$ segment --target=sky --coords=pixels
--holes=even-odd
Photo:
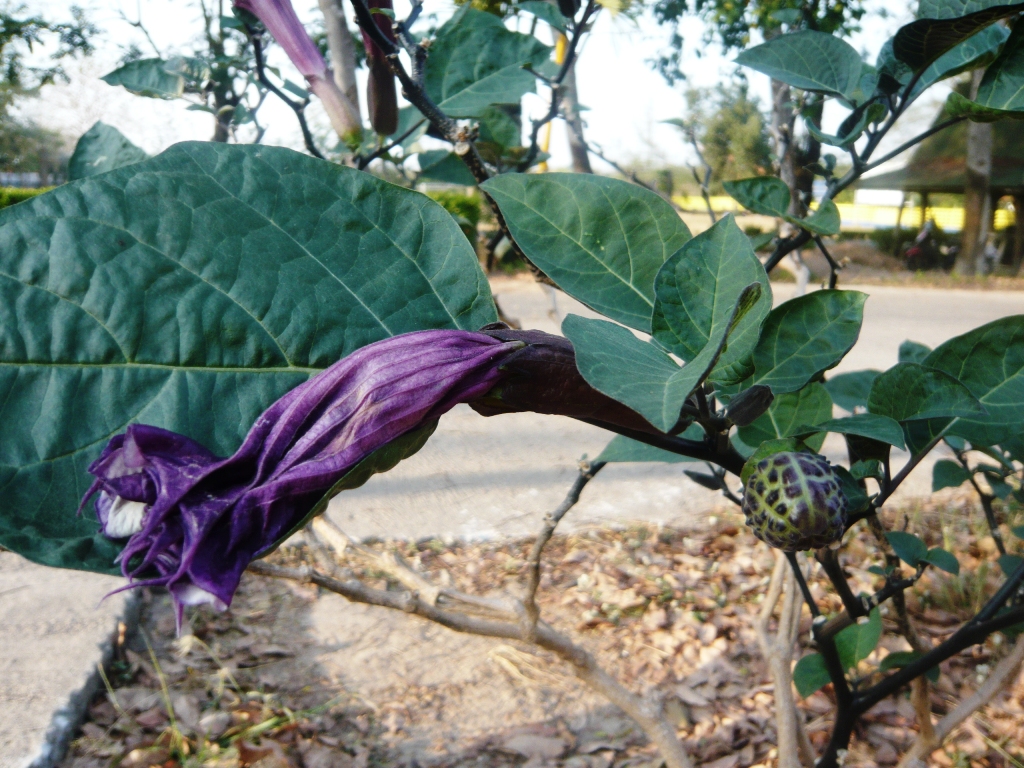
[[[587,140],[601,147],[603,153],[620,163],[641,162],[654,165],[680,165],[694,161],[678,130],[660,121],[684,116],[686,88],[712,86],[730,77],[736,68],[730,57],[703,43],[703,24],[690,18],[683,29],[685,81],[670,87],[647,63],[663,48],[668,33],[646,12],[636,20],[602,11],[582,48],[577,67],[580,101],[585,107]],[[211,138],[213,120],[207,113],[187,111],[184,100],[164,101],[133,96],[98,79],[114,68],[128,45],[135,42],[148,55],[154,55],[145,38],[122,17],[143,22],[163,55],[187,51],[188,42],[200,29],[198,7],[179,0],[77,0],[103,32],[93,57],[67,65],[72,83],[45,87],[40,97],[24,102],[23,114],[46,126],[60,129],[72,136],[81,134],[98,119],[115,126],[137,144],[153,154],[178,141]],[[939,87],[913,107],[879,150],[880,155],[926,127],[949,91]],[[863,30],[849,41],[872,61],[882,43],[911,18],[909,10],[902,8],[884,20],[870,13]],[[300,134],[291,111],[272,97],[260,113],[268,128],[264,142],[301,148]],[[563,168],[570,164],[564,125],[556,122],[552,136],[550,167]],[[54,18],[62,16],[73,2],[66,0],[27,0],[28,10]],[[425,0],[425,13],[443,21],[455,10],[451,0]],[[747,73],[752,92],[768,103],[768,78],[756,72]],[[523,103],[526,115],[545,112],[547,95],[542,87],[540,95],[528,95]],[[315,0],[293,0],[302,20],[311,22],[318,11]],[[302,80],[276,48],[269,61],[298,83]],[[310,109],[310,122],[326,133],[327,119],[314,103]],[[825,130],[834,129],[845,113],[839,108],[826,110]],[[396,0],[396,13],[401,18],[408,10],[407,0]],[[595,158],[596,171],[612,170]],[[883,0],[869,0],[875,9],[883,7]],[[359,90],[365,99],[364,80]]]

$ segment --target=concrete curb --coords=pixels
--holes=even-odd
[[[103,684],[97,665],[101,664],[106,670],[113,660],[115,644],[120,632],[120,624],[124,624],[126,637],[137,630],[141,609],[141,601],[137,592],[133,590],[127,594],[122,611],[113,629],[97,647],[99,656],[89,669],[83,672],[84,680],[82,685],[69,693],[66,703],[53,713],[50,724],[35,755],[28,757],[23,764],[25,768],[53,768],[65,755],[75,733],[84,720],[89,702]]]

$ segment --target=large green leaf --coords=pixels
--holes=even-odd
[[[744,51],[737,57],[736,62],[761,72],[796,88],[851,98],[859,91],[864,66],[858,53],[853,47],[839,37],[816,31],[807,30],[778,36]]]
[[[80,137],[68,164],[68,179],[75,180],[98,174],[147,159],[149,155],[130,141],[117,129],[102,122],[98,121]]]
[[[114,86],[120,85],[133,94],[155,98],[172,99],[180,97],[184,93],[185,78],[180,72],[170,71],[169,62],[159,58],[147,58],[130,62],[100,78],[107,83]]]
[[[984,410],[966,386],[945,372],[916,363],[899,363],[877,377],[872,386],[868,401],[868,408],[872,413],[887,416],[899,422],[978,415]]]
[[[760,334],[761,327],[772,306],[771,287],[764,268],[732,216],[727,216],[709,229],[689,241],[666,262],[659,272],[655,284],[655,302],[652,324],[653,337],[685,361],[693,360],[731,318],[739,296],[746,287],[754,282],[761,284],[761,295],[756,304],[744,317],[729,338],[728,345],[709,378],[729,381],[742,380],[752,372],[751,354]]]
[[[476,117],[491,104],[518,104],[524,94],[535,89],[536,77],[522,67],[527,63],[537,68],[549,60],[551,49],[532,36],[513,32],[507,29],[499,17],[473,8],[466,4],[440,28],[430,47],[425,70],[425,85],[428,93],[449,116],[456,117]]]
[[[791,201],[791,194],[789,188],[781,179],[771,176],[762,176],[738,180],[722,182],[726,192],[747,209],[751,212],[770,216],[783,217],[788,214]]]
[[[776,395],[798,390],[814,377],[836,365],[853,346],[858,338],[863,318],[863,307],[867,295],[856,291],[822,290],[792,299],[772,310],[764,324],[760,339],[754,351],[755,372],[753,382],[769,386]]]
[[[584,379],[596,389],[644,416],[652,425],[667,433],[679,422],[683,403],[703,383],[721,355],[730,334],[759,299],[761,288],[760,283],[753,283],[745,288],[737,298],[728,321],[718,328],[698,355],[681,368],[666,354],[649,342],[641,341],[628,329],[613,323],[570,315],[563,322],[562,331],[574,345],[577,366]]]
[[[476,328],[497,318],[488,287],[473,250],[452,218],[430,199],[363,173],[281,148],[186,142],[154,158],[70,184],[0,213],[0,414],[5,428],[0,436],[0,543],[36,561],[70,567],[109,571],[117,548],[97,535],[92,517],[75,518],[75,509],[90,480],[85,470],[111,436],[136,421],[182,432],[223,456],[234,451],[258,414],[288,390],[355,349],[391,335],[426,328]]]
[[[823,385],[819,383],[813,383],[796,392],[784,394],[776,397],[766,413],[749,425],[738,429],[738,436],[746,445],[756,448],[764,441],[794,436],[808,425],[817,425],[830,419],[832,414],[832,401]],[[813,449],[818,451],[824,441],[825,434],[820,434],[803,441]]]
[[[994,321],[946,342],[934,350],[925,360],[926,365],[944,371],[959,380],[980,402],[987,412],[983,415],[961,417],[950,432],[966,439],[976,446],[989,446],[1018,434],[1024,429],[1024,315],[1017,315]]]
[[[904,434],[898,422],[891,418],[870,413],[862,413],[847,417],[830,420],[813,425],[809,425],[796,431],[796,435],[806,435],[831,432],[847,435],[854,435],[871,439],[895,446],[901,449],[905,448]]]
[[[502,174],[481,185],[503,213],[512,235],[528,257],[563,290],[605,316],[645,332],[651,332],[655,277],[666,260],[690,239],[689,230],[674,209],[657,194],[630,183],[589,174],[548,173],[544,174]]]
[[[1024,3],[994,3],[985,1],[939,0],[935,2],[921,3],[918,20],[902,27],[893,38],[893,53],[896,59],[903,62],[915,72],[923,70],[948,51],[967,40],[992,23],[1015,14],[1020,11]]]

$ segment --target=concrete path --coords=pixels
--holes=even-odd
[[[463,406],[443,418],[437,433],[420,453],[358,490],[343,494],[331,506],[329,514],[353,536],[482,536],[532,533],[544,515],[561,501],[576,471],[576,463],[583,453],[595,456],[611,437],[601,430],[566,419],[523,414],[484,419]],[[98,602],[120,580],[34,566],[7,552],[0,557],[0,768],[50,765],[97,680],[93,672],[130,607],[122,595]],[[897,347],[906,337],[930,345],[1007,314],[1024,313],[1024,294],[872,287],[860,343],[840,366],[840,371],[895,364]],[[618,465],[607,468],[589,488],[567,522],[575,526],[634,519],[693,525],[727,503],[681,476],[682,465]],[[532,279],[496,279],[493,285],[505,312],[529,327],[555,332],[559,325],[547,315],[551,299]],[[912,476],[909,492],[927,493],[931,470],[925,465]],[[560,312],[591,314],[563,295],[557,300]],[[832,438],[825,448],[837,458],[843,457],[842,441]],[[790,285],[775,288],[779,300],[789,297]]]

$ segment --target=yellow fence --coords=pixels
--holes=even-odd
[[[886,206],[842,203],[837,205],[841,218],[843,231],[856,232],[895,227],[899,209],[895,206]],[[944,231],[960,231],[963,226],[964,213],[961,207],[927,207],[927,218],[933,219]],[[900,226],[911,230],[918,229],[923,225],[920,208],[908,206],[903,209]],[[729,196],[711,196],[710,201],[715,213],[738,212],[745,210]],[[703,198],[696,196],[677,196],[674,201],[685,210],[699,212],[706,210]],[[995,230],[1001,230],[1013,225],[1015,221],[1014,211],[998,208],[995,213]]]

